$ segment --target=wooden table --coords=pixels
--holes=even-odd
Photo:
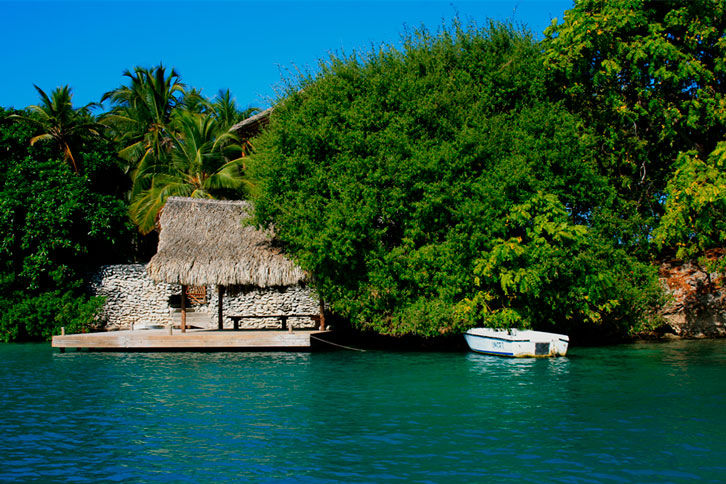
[[[229,316],[233,323],[233,327],[236,331],[239,329],[239,321],[245,319],[279,319],[281,322],[281,329],[287,329],[287,320],[290,318],[309,318],[314,321],[320,323],[320,314],[287,314],[285,315],[237,315]]]

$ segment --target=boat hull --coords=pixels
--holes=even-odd
[[[471,350],[479,353],[492,355],[512,357],[545,357],[566,356],[570,338],[566,335],[528,330],[479,328],[472,328],[464,334],[466,340]]]

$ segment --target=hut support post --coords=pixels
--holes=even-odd
[[[326,329],[325,314],[324,315],[325,308],[323,300],[321,298],[319,306],[320,312],[320,331],[325,331]]]
[[[181,332],[184,333],[186,332],[186,298],[187,286],[182,284],[181,289]]]
[[[225,286],[219,285],[218,288],[218,329],[221,330],[223,329],[223,299],[225,291]]]

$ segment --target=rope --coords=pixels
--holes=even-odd
[[[315,339],[321,342],[329,344],[333,346],[339,347],[344,349],[361,352],[366,352],[366,350],[351,347],[335,343],[325,340],[313,335],[310,335],[310,338]]]

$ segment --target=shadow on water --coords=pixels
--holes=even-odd
[[[375,482],[388,480],[423,481],[581,482],[682,481],[718,482],[726,473],[726,424],[722,416],[726,397],[726,341],[699,341],[573,349],[566,359],[508,359],[471,353],[433,352],[217,353],[53,353],[44,345],[0,345],[0,433],[0,481],[205,481]]]

